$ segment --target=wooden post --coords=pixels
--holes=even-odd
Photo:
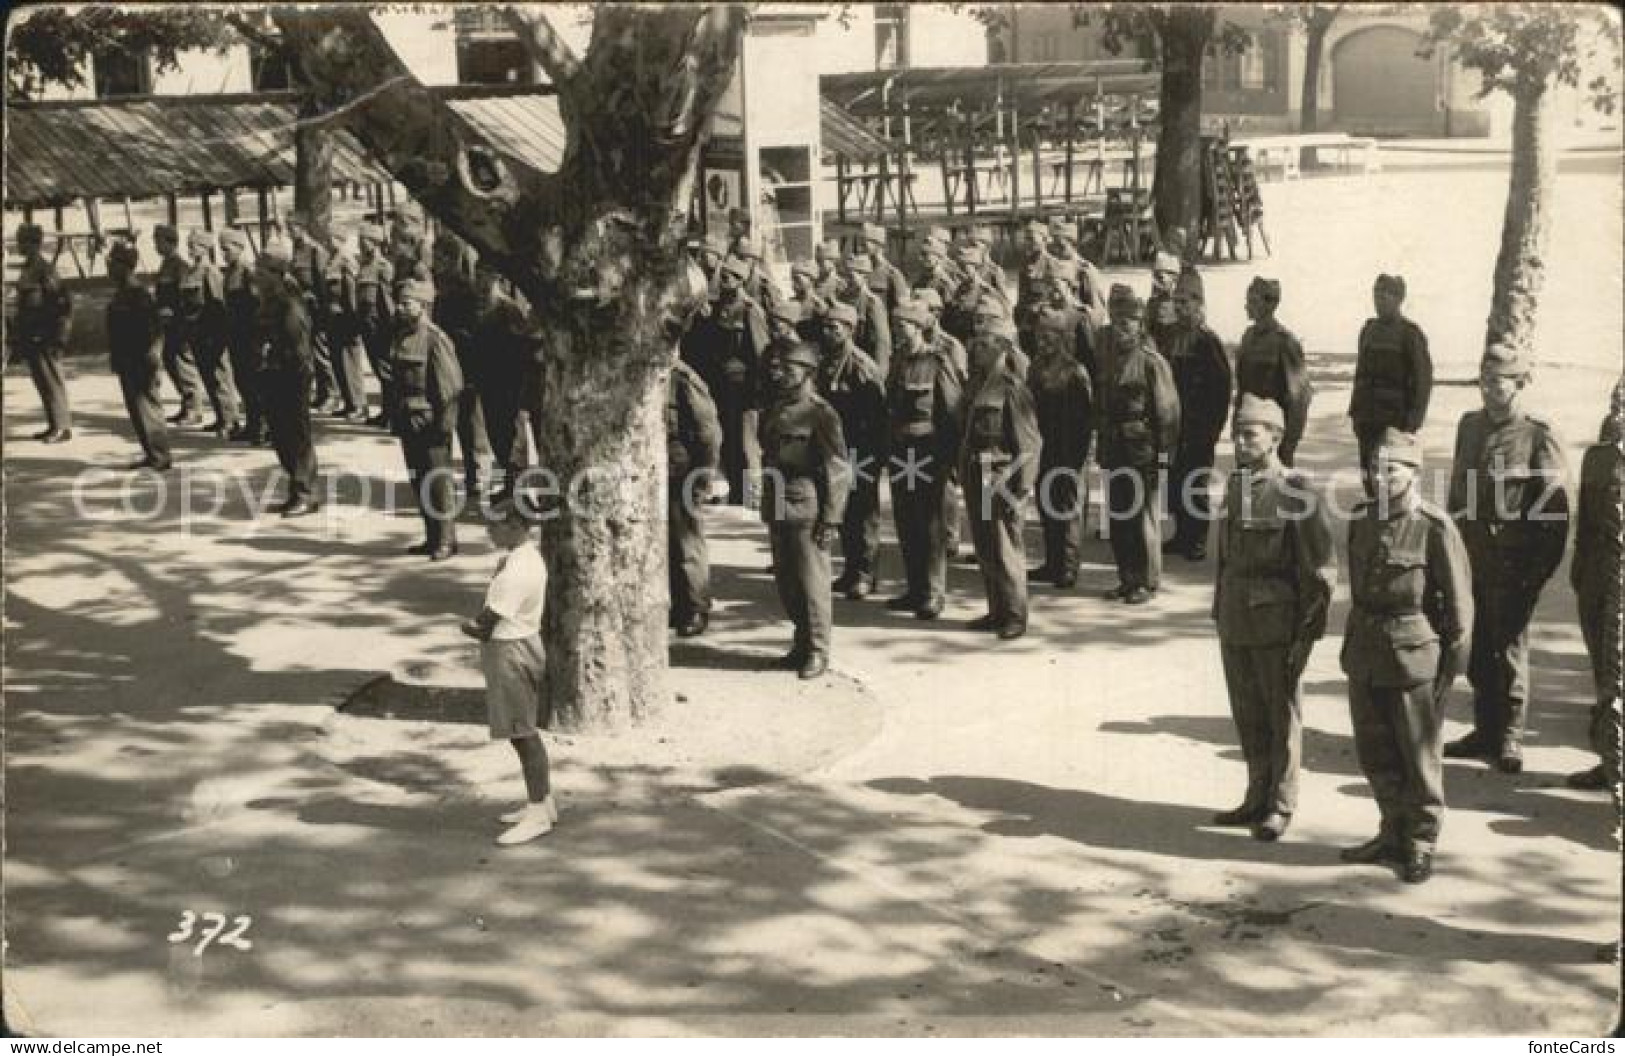
[[[179,225],[179,207],[177,194],[170,193],[165,196],[166,200],[168,225],[173,229],[178,231]]]
[[[885,205],[889,173],[888,160],[888,154],[882,153],[879,159],[874,202],[875,218],[880,221],[884,221]],[[867,220],[867,210],[863,219]]]
[[[127,195],[122,197],[122,202],[126,225],[127,229],[131,232],[132,243],[136,237],[135,226],[133,220],[130,198]]]
[[[1042,127],[1040,121],[1035,120],[1033,139],[1033,163],[1034,167],[1033,184],[1033,199],[1035,210],[1035,215],[1041,219],[1043,186],[1042,179],[1042,157],[1041,153],[1042,139]]]
[[[1008,136],[1008,146],[1010,157],[1009,173],[1010,185],[1010,208],[1012,227],[1019,221],[1019,167],[1021,158],[1018,113],[1015,103],[1012,99],[1010,106],[1010,118]]]
[[[228,228],[236,227],[239,217],[240,211],[236,187],[223,189],[223,198],[224,225]]]
[[[964,146],[966,169],[964,176],[968,195],[967,205],[969,213],[973,218],[977,213],[976,163],[974,146],[975,130],[975,115],[972,111],[966,126],[966,137]]]
[[[62,205],[56,205],[53,210],[54,214],[54,229],[59,236],[62,232],[64,227],[64,213]]]
[[[1074,150],[1074,143],[1076,124],[1075,114],[1076,108],[1076,102],[1068,102],[1066,120],[1067,121],[1065,151],[1064,199],[1069,212],[1072,203]]]
[[[202,211],[202,218],[204,231],[213,231],[212,210],[209,191],[203,191],[200,195],[200,200]]]
[[[837,174],[837,213],[839,222],[844,225],[846,221],[846,199],[849,192],[849,178],[848,161],[844,154],[837,154],[836,160]]]
[[[263,246],[267,238],[268,228],[268,189],[262,186],[257,191],[258,223],[260,243]]]

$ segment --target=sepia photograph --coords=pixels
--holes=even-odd
[[[1625,630],[1625,65],[1619,7],[1600,3],[1055,3],[30,3],[6,14],[0,740],[0,1037],[8,1052],[189,1052],[186,1040],[624,1038],[1510,1039],[1524,1051],[1610,1052],[1620,1031],[1622,634]]]

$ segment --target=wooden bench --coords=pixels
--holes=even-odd
[[[1381,171],[1381,163],[1377,140],[1351,137],[1345,133],[1318,133],[1287,136],[1259,137],[1236,141],[1236,145],[1248,147],[1256,173],[1263,177],[1279,170],[1282,179],[1296,179],[1300,177],[1300,157],[1303,151],[1310,151],[1316,162],[1320,162],[1323,153],[1333,157],[1338,168],[1349,171],[1359,170],[1367,173]]]

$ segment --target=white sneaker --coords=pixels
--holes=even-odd
[[[531,805],[527,803],[500,816],[498,820],[505,824],[515,824],[524,818]],[[547,809],[549,819],[556,824],[560,816],[555,798],[550,794],[542,803]]]
[[[520,820],[497,838],[497,844],[506,846],[525,843],[549,832],[553,826],[549,811],[541,804],[535,804],[525,810]]]

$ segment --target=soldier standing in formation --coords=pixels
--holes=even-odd
[[[1588,447],[1582,459],[1570,579],[1577,600],[1579,621],[1593,671],[1596,699],[1592,709],[1589,741],[1601,760],[1594,768],[1568,776],[1568,786],[1585,790],[1608,789],[1618,795],[1621,779],[1622,614],[1621,569],[1625,564],[1625,434],[1625,381],[1623,377],[1613,390],[1610,411],[1601,426],[1598,442]]]
[[[839,533],[843,556],[843,572],[832,588],[852,600],[861,600],[876,590],[880,527],[879,483],[886,464],[887,429],[885,375],[853,338],[860,319],[855,308],[845,302],[833,305],[824,315],[822,357],[817,384],[818,394],[838,413],[843,436],[850,446],[853,478]],[[874,296],[863,290],[871,302],[878,304]]]
[[[1147,300],[1144,327],[1156,348],[1166,356],[1168,338],[1176,323],[1174,304],[1175,285],[1181,273],[1181,263],[1178,257],[1166,251],[1157,251],[1153,263],[1151,292]]]
[[[469,246],[451,232],[442,231],[435,241],[432,252],[434,284],[436,295],[432,313],[433,322],[452,341],[466,386],[458,399],[457,438],[462,457],[466,495],[479,495],[489,479],[493,458],[484,408],[480,397],[482,377],[489,357],[488,351],[473,340],[480,313],[480,298],[474,283],[474,254]]]
[[[785,299],[764,263],[764,250],[760,238],[746,234],[735,240],[732,252],[734,258],[744,262],[750,271],[742,284],[745,295],[758,304],[765,312],[769,312]]]
[[[398,327],[392,352],[395,386],[396,435],[400,438],[409,474],[410,485],[425,525],[425,541],[408,549],[408,554],[426,555],[433,561],[444,561],[457,553],[452,452],[460,398],[466,386],[452,341],[429,317],[436,291],[428,280],[408,279],[396,284]]]
[[[1040,304],[1046,300],[1048,283],[1053,264],[1046,250],[1047,229],[1039,220],[1030,220],[1023,226],[1022,243],[1023,257],[1017,269],[1017,297],[1014,309],[1014,320],[1021,345],[1025,350],[1030,348],[1033,318]]]
[[[797,330],[803,342],[817,342],[819,327],[819,318],[828,305],[816,290],[817,270],[815,265],[799,261],[791,269],[791,295],[786,300],[786,306],[794,306],[798,312]]]
[[[949,259],[950,237],[945,228],[932,227],[922,241],[917,272],[913,286],[916,299],[921,288],[934,289],[940,303],[945,303],[958,287],[964,277],[957,265]]]
[[[259,304],[255,271],[246,260],[247,238],[241,231],[229,228],[220,233],[219,239],[224,265],[220,272],[224,341],[243,412],[240,423],[228,436],[230,440],[259,444],[266,442],[266,427],[260,384],[263,346],[259,334]]]
[[[477,319],[471,342],[478,351],[480,365],[473,382],[478,392],[493,458],[504,472],[500,495],[509,497],[528,463],[528,444],[521,425],[526,380],[533,368],[532,358],[537,344],[531,335],[529,321],[523,307],[503,292],[498,274],[483,260],[474,265]]]
[[[223,440],[236,432],[240,424],[234,374],[227,347],[226,318],[221,277],[212,259],[216,236],[199,230],[189,233],[187,243],[191,255],[179,287],[178,311],[184,332],[184,340],[192,355],[215,417],[205,428]]]
[[[323,277],[324,294],[319,302],[323,312],[321,327],[333,366],[339,402],[338,418],[364,424],[368,417],[365,377],[366,347],[363,338],[356,280],[358,266],[354,258],[346,253],[335,253],[329,258]]]
[[[684,338],[683,357],[702,379],[717,406],[722,432],[721,466],[729,488],[729,503],[748,506],[753,497],[746,491],[754,462],[752,445],[756,428],[762,358],[769,341],[765,314],[759,305],[743,293],[743,282],[749,277],[750,267],[743,261],[733,257],[723,263],[718,273],[718,297],[695,321]]]
[[[1172,463],[1169,493],[1175,527],[1172,539],[1163,548],[1164,553],[1177,553],[1195,562],[1204,559],[1210,515],[1209,486],[1216,450],[1232,400],[1232,369],[1220,338],[1206,325],[1203,283],[1195,269],[1182,273],[1175,282],[1174,301],[1175,324],[1166,335],[1165,353],[1170,365],[1181,406],[1181,428]]]
[[[917,301],[907,301],[892,316],[899,345],[887,381],[887,401],[890,430],[890,488],[898,541],[905,571],[905,592],[887,601],[888,610],[911,611],[922,621],[939,617],[946,602],[946,536],[944,494],[955,463],[962,432],[965,376],[950,356],[924,336],[932,318],[926,307]]]
[[[114,288],[106,309],[106,325],[112,370],[117,378],[135,436],[144,457],[131,468],[149,468],[161,472],[172,467],[170,445],[162,413],[160,390],[162,334],[154,298],[134,277],[139,255],[133,245],[120,241],[108,249],[107,269]]]
[[[852,340],[875,362],[882,378],[889,372],[891,353],[891,339],[888,310],[882,299],[871,290],[868,282],[872,267],[869,257],[864,254],[853,253],[844,258],[842,273],[843,283],[838,298],[855,309],[857,320]]]
[[[63,286],[53,264],[42,257],[43,229],[31,223],[25,223],[17,230],[16,243],[23,258],[16,285],[16,308],[7,331],[12,335],[13,349],[27,364],[46,416],[46,428],[33,438],[50,445],[72,439],[72,418],[62,361],[71,320],[72,298]]]
[[[1214,816],[1213,824],[1251,826],[1253,837],[1267,843],[1281,838],[1296,807],[1302,728],[1299,682],[1314,643],[1324,634],[1337,571],[1328,507],[1305,477],[1280,462],[1277,452],[1285,430],[1284,414],[1274,402],[1244,394],[1237,407],[1233,427],[1237,470],[1228,482],[1217,546],[1217,573],[1213,610],[1231,707],[1248,773],[1248,786],[1241,806]]]
[[[935,287],[925,287],[913,290],[913,299],[926,309],[929,320],[922,337],[936,352],[946,358],[960,378],[967,378],[969,371],[968,356],[962,343],[942,328],[941,322],[944,308],[943,298]],[[960,551],[962,507],[960,485],[950,473],[944,483],[943,498],[944,502],[945,550],[948,560],[956,560]]]
[[[270,437],[282,469],[288,477],[288,496],[281,510],[283,517],[300,517],[318,511],[314,497],[318,467],[313,441],[309,400],[312,387],[312,354],[310,345],[312,325],[295,282],[289,274],[292,252],[287,242],[267,242],[257,261],[256,277],[259,313],[257,340],[261,348],[259,384]]]
[[[1376,496],[1359,507],[1348,529],[1352,602],[1340,661],[1346,674],[1357,757],[1375,796],[1380,815],[1379,833],[1372,840],[1342,852],[1342,860],[1354,863],[1389,862],[1400,865],[1406,883],[1423,883],[1430,877],[1444,809],[1441,730],[1448,690],[1467,660],[1467,633],[1473,619],[1470,574],[1464,542],[1447,514],[1421,498],[1414,484],[1422,461],[1421,445],[1414,435],[1389,427],[1375,440],[1371,482]]]
[[[1072,305],[1072,290],[1063,272],[1055,271],[1046,275],[1047,300],[1035,308],[1030,333],[1032,360],[1028,375],[1042,445],[1037,504],[1044,538],[1044,564],[1026,574],[1030,580],[1049,582],[1065,590],[1075,586],[1080,562],[1088,491],[1086,472],[1095,427],[1093,381],[1086,363],[1093,362],[1092,337],[1081,311]]]
[[[675,354],[668,382],[665,417],[668,463],[667,527],[668,531],[669,624],[680,637],[694,637],[707,630],[710,608],[708,555],[701,511],[720,460],[721,433],[715,406],[700,377]]]
[[[871,266],[868,278],[868,285],[881,301],[889,317],[909,297],[911,286],[902,272],[887,256],[887,236],[885,228],[879,224],[865,223],[862,227],[864,249]]]
[[[288,220],[287,229],[293,250],[290,272],[300,287],[307,313],[317,323],[312,336],[314,383],[312,406],[317,413],[332,414],[338,409],[337,394],[338,386],[332,348],[327,343],[325,329],[320,323],[326,318],[326,276],[329,253],[311,234],[307,219],[297,212]]]
[[[774,576],[780,600],[794,626],[794,644],[782,662],[805,679],[817,678],[827,670],[831,645],[832,599],[828,540],[832,527],[842,522],[849,485],[845,441],[837,412],[812,390],[820,356],[809,346],[801,345],[774,359],[770,369],[775,402],[762,418],[760,439],[764,462],[761,514],[768,526]]]
[[[377,415],[367,420],[369,425],[392,429],[394,413],[394,398],[390,360],[395,320],[395,307],[392,295],[396,277],[392,263],[381,253],[385,235],[382,227],[374,223],[363,223],[358,233],[359,254],[354,278],[359,331],[369,364],[379,384],[381,408]]]
[[[1099,460],[1105,479],[1106,516],[1111,520],[1110,541],[1120,583],[1104,597],[1136,605],[1146,603],[1160,587],[1161,547],[1159,514],[1161,459],[1172,453],[1179,435],[1180,406],[1170,369],[1141,328],[1144,305],[1129,286],[1113,285],[1108,301],[1112,326],[1101,334],[1095,383],[1099,436]]]
[[[1041,442],[1031,392],[1026,383],[1027,360],[1004,330],[1006,315],[1005,302],[987,294],[977,309],[980,330],[967,347],[970,363],[965,429],[958,468],[989,611],[967,624],[971,630],[995,632],[1002,641],[1019,638],[1027,631],[1028,598],[1022,528],[1024,508],[1031,497],[1039,466]]]
[[[155,278],[155,297],[164,331],[163,361],[165,369],[182,401],[179,411],[167,420],[182,427],[202,425],[200,406],[203,386],[187,337],[187,328],[181,313],[181,287],[188,269],[187,261],[179,254],[179,235],[170,225],[157,225],[153,231],[153,241],[161,259]]]
[[[1237,395],[1248,394],[1274,400],[1283,408],[1286,430],[1279,451],[1280,460],[1290,467],[1305,429],[1313,393],[1301,344],[1291,332],[1279,324],[1275,317],[1281,298],[1280,282],[1256,277],[1249,286],[1246,295],[1246,312],[1253,322],[1244,333],[1236,354]]]
[[[838,240],[828,239],[816,245],[814,252],[814,261],[817,271],[813,290],[827,303],[833,303],[839,296],[845,284],[841,271],[843,257]]]
[[[1410,433],[1419,433],[1425,420],[1433,381],[1432,365],[1425,333],[1413,322],[1400,313],[1407,292],[1403,277],[1383,274],[1376,278],[1372,294],[1376,315],[1366,321],[1359,336],[1356,366],[1348,415],[1352,421],[1359,448],[1359,462],[1369,495],[1375,492],[1369,473],[1374,466],[1376,442],[1389,427]]]
[[[1056,217],[1050,221],[1048,251],[1058,270],[1067,277],[1075,298],[1093,328],[1098,329],[1110,324],[1106,303],[1106,287],[1099,271],[1092,262],[1078,252],[1079,227],[1077,223]]]
[[[1528,628],[1541,590],[1559,566],[1567,543],[1569,507],[1564,485],[1566,466],[1561,443],[1550,424],[1522,409],[1522,396],[1531,374],[1525,353],[1494,344],[1482,356],[1479,383],[1484,409],[1465,414],[1458,425],[1447,506],[1459,527],[1471,559],[1474,612],[1471,653],[1467,673],[1474,695],[1474,728],[1471,734],[1446,746],[1445,757],[1492,759],[1503,773],[1522,771],[1522,744],[1529,690]]]
[[[1001,303],[1003,316],[1010,314],[1010,303],[1002,285],[1002,278],[995,275],[997,269],[985,260],[986,245],[974,236],[956,247],[957,263],[961,277],[959,284],[947,299],[942,316],[942,326],[954,337],[966,345],[975,332],[977,311],[984,298],[990,295]]]

